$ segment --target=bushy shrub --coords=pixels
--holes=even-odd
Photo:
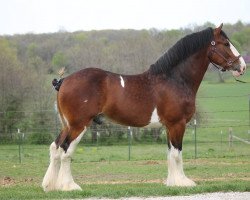
[[[28,138],[29,143],[34,144],[48,144],[53,143],[51,142],[55,139],[54,138],[50,133],[44,132],[40,133],[34,132],[36,133],[32,133]]]

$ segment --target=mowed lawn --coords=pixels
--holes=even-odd
[[[224,145],[224,154],[218,152],[201,143],[199,147],[207,158],[193,159],[193,145],[184,144],[184,168],[186,175],[192,179],[197,183],[197,187],[191,188],[184,188],[168,187],[164,185],[167,175],[166,149],[166,145],[137,145],[131,147],[131,160],[128,161],[128,146],[115,146],[85,147],[80,144],[75,153],[72,163],[72,172],[76,182],[81,185],[83,191],[65,192],[54,192],[44,193],[41,187],[41,182],[48,165],[48,146],[34,145],[27,145],[23,147],[22,163],[19,163],[18,154],[18,147],[11,145],[1,145],[0,168],[0,199],[42,199],[73,198],[98,197],[108,197],[113,198],[133,196],[163,196],[221,191],[250,191],[250,159],[248,146],[241,147],[241,153],[236,149],[243,145],[236,143],[234,148],[230,149],[227,145]]]

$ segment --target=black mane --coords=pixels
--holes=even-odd
[[[171,69],[184,61],[190,56],[210,43],[213,38],[213,30],[214,29],[210,28],[205,29],[205,30],[188,35],[181,39],[173,46],[163,55],[153,64],[150,67],[150,71],[154,74],[163,74],[161,73],[169,74],[171,73]]]

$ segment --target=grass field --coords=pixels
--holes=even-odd
[[[142,145],[132,146],[132,152],[131,161],[127,161],[127,146],[118,146],[86,147],[79,145],[72,161],[72,172],[76,182],[81,185],[84,191],[72,192],[58,192],[44,193],[40,185],[44,174],[48,165],[48,147],[27,145],[23,147],[23,154],[22,163],[20,164],[18,158],[18,150],[17,146],[9,145],[2,145],[0,148],[1,152],[0,161],[1,165],[0,170],[0,199],[46,199],[71,198],[98,197],[110,197],[115,198],[133,196],[163,196],[221,191],[250,191],[250,170],[249,172],[250,160],[249,147],[240,143],[236,143],[233,149],[229,149],[228,145],[223,145],[223,149],[224,153],[218,153],[217,148],[212,149],[206,144],[199,144],[200,152],[201,150],[206,158],[193,159],[193,145],[187,144],[184,145],[184,168],[186,175],[196,181],[198,186],[194,188],[184,188],[166,187],[163,183],[167,175],[166,152],[166,145]]]
[[[75,152],[72,163],[72,171],[76,182],[81,185],[83,191],[67,192],[56,192],[44,193],[41,186],[42,179],[48,165],[49,158],[48,146],[40,145],[22,145],[22,163],[19,163],[18,149],[18,145],[0,145],[0,199],[58,199],[96,197],[109,197],[114,198],[134,196],[167,196],[183,194],[187,195],[197,193],[221,191],[250,191],[250,145],[234,140],[230,148],[228,138],[228,131],[229,127],[233,127],[233,134],[247,141],[250,139],[249,129],[249,103],[250,83],[240,83],[230,80],[223,84],[203,82],[199,91],[197,101],[198,108],[202,116],[202,120],[198,123],[197,130],[197,155],[198,159],[195,159],[194,136],[194,129],[192,125],[188,127],[184,140],[183,150],[184,168],[187,176],[196,181],[198,187],[186,188],[166,187],[163,183],[167,176],[167,171],[166,154],[167,148],[166,144],[153,144],[144,145],[132,144],[131,149],[131,160],[128,162],[128,146],[85,146],[81,143]],[[250,71],[243,80],[250,81]]]
[[[197,106],[198,110],[201,114],[202,118],[201,123],[197,125],[200,129],[198,133],[199,135],[198,137],[203,141],[215,140],[216,137],[219,140],[220,136],[223,138],[225,134],[228,135],[229,127],[232,127],[233,131],[233,134],[238,136],[246,140],[250,140],[249,128],[250,130],[250,71],[248,70],[246,74],[240,78],[248,83],[244,83],[236,82],[233,78],[229,79],[224,83],[219,83],[207,81],[203,81],[199,89],[197,97]]]

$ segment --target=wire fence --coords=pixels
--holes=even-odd
[[[0,111],[0,122],[5,121],[8,116],[10,112],[12,116],[15,116],[10,119],[8,119],[8,123],[1,123],[0,136],[0,143],[15,143],[18,138],[18,130],[24,134],[24,142],[32,142],[32,137],[37,134],[40,134],[41,136],[45,135],[51,139],[51,137],[56,137],[59,133],[61,128],[61,124],[58,118],[58,114],[51,110],[44,110],[35,112],[19,111],[15,112],[13,111],[6,113]],[[96,143],[98,139],[101,145],[105,139],[116,139],[118,143],[126,139],[126,135],[128,131],[128,127],[115,124],[111,123],[110,121],[106,120],[103,125],[93,124],[83,138],[83,142],[87,144]],[[192,120],[187,126],[187,132],[191,132],[188,130],[193,130],[195,125],[193,121],[198,121],[196,126],[201,132],[205,132],[209,130],[209,129],[214,132],[215,131],[228,129],[229,127],[234,128],[238,131],[242,132],[246,131],[248,133],[250,125],[249,119],[222,119],[207,118],[203,119],[197,119]],[[165,138],[165,127],[157,128],[137,128],[133,127],[131,128],[133,136],[132,139],[139,143],[150,142],[160,142],[164,143],[167,141],[160,137],[163,133]],[[226,111],[222,111],[200,112],[200,115],[210,113],[229,113],[229,115],[233,113],[244,114],[248,114],[250,110],[228,110]],[[45,140],[44,142],[46,145],[47,143]]]
[[[207,111],[200,111],[192,121],[187,125],[183,143],[183,155],[187,158],[239,157],[240,156],[250,156],[250,108],[246,109],[238,109]],[[85,161],[94,161],[107,160],[104,154],[111,155],[108,159],[119,160],[142,159],[148,160],[153,159],[165,159],[167,146],[166,136],[166,132],[165,128],[143,128],[127,127],[110,123],[107,119],[103,125],[93,124],[84,135],[79,146],[79,151],[88,154]],[[40,111],[16,111],[0,112],[0,160],[12,157],[12,159],[22,162],[25,155],[32,155],[33,152],[39,151],[48,153],[48,145],[56,138],[60,131],[61,126],[58,114],[55,110],[44,110]],[[201,98],[229,98],[229,96],[217,96],[215,97],[198,97]],[[230,98],[240,97],[244,98],[249,95],[243,95],[239,96],[230,96]],[[227,117],[217,117],[222,115]],[[31,152],[26,154],[23,152]]]

